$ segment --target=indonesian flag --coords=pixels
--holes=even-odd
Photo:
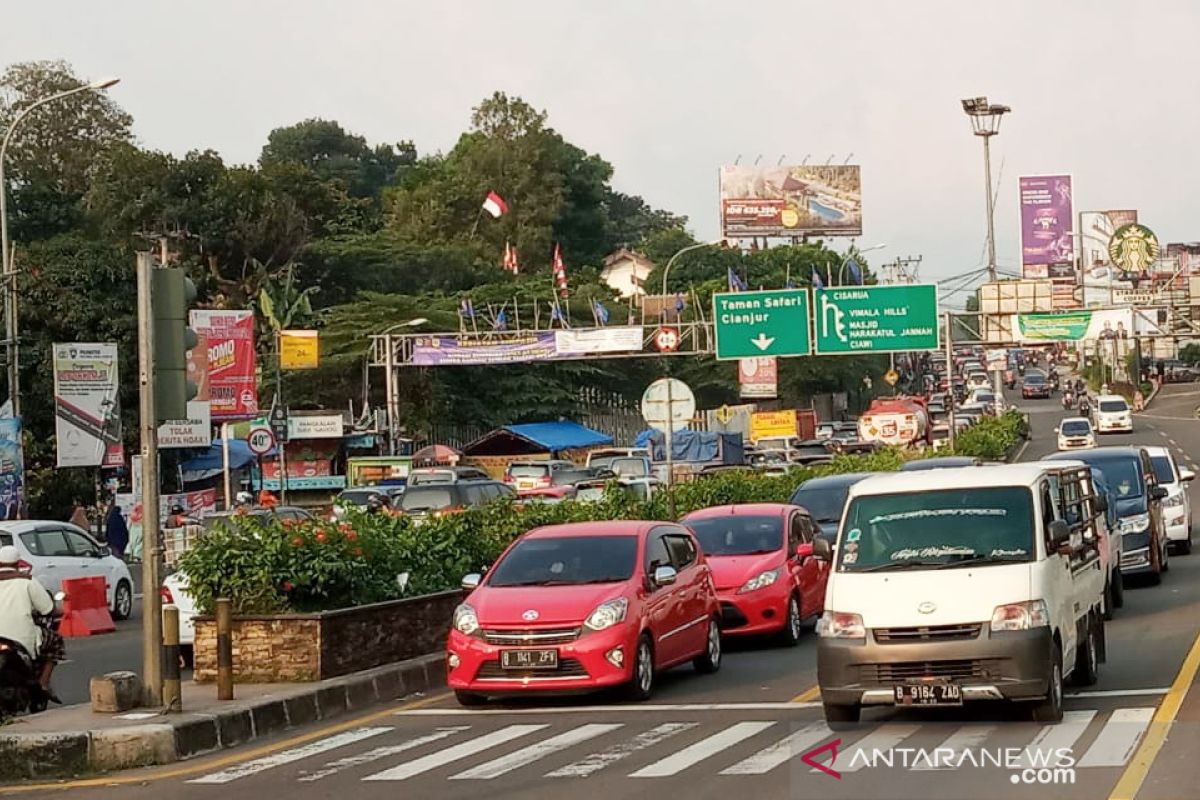
[[[561,297],[565,298],[569,296],[568,281],[565,266],[562,259],[560,245],[556,243],[554,253],[552,265],[554,281]]]
[[[494,218],[498,218],[508,212],[508,207],[503,198],[493,191],[490,191],[482,205],[482,209],[487,212]]]
[[[519,271],[519,266],[516,249],[506,242],[503,263],[503,267],[505,271],[510,272],[515,276]]]

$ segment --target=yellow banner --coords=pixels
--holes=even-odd
[[[755,412],[751,414],[750,427],[750,439],[754,442],[764,438],[783,437],[797,437],[797,417],[795,409],[781,411],[765,412]]]
[[[280,365],[282,370],[292,370],[315,369],[319,366],[319,343],[318,330],[289,330],[280,332]]]

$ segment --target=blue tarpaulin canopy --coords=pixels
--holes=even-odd
[[[182,463],[180,468],[186,473],[210,473],[223,470],[222,440],[214,439],[208,450]],[[233,439],[229,441],[229,456],[230,468],[234,470],[240,469],[256,461],[257,456],[251,452],[245,440]],[[275,455],[273,449],[267,456]]]
[[[462,452],[467,456],[506,455],[526,455],[559,452],[613,444],[612,437],[572,421],[557,421],[504,426],[489,433],[464,447]]]
[[[744,463],[743,439],[740,433],[725,433],[682,430],[674,433],[672,437],[672,447],[673,461],[732,465]],[[650,429],[640,432],[635,440],[635,447],[650,449],[654,461],[665,461],[665,436],[661,431]]]

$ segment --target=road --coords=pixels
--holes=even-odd
[[[1162,586],[1133,588],[1107,629],[1109,656],[1096,686],[1068,697],[1066,721],[1044,728],[1007,707],[976,706],[934,715],[875,708],[857,729],[837,734],[825,727],[815,689],[815,642],[811,633],[793,650],[760,643],[731,646],[719,674],[703,677],[684,667],[665,676],[650,704],[628,705],[607,697],[522,703],[465,710],[441,694],[326,729],[315,728],[247,754],[227,753],[190,763],[114,777],[121,785],[73,789],[72,797],[138,800],[169,796],[183,800],[282,795],[299,800],[352,795],[362,798],[525,798],[554,800],[579,791],[608,799],[646,797],[728,798],[1053,798],[1064,800],[1136,796],[1140,800],[1195,797],[1200,771],[1200,696],[1186,694],[1200,651],[1188,658],[1200,631],[1200,556],[1175,557]],[[1105,437],[1103,443],[1166,442],[1189,455],[1200,451],[1200,426],[1191,420],[1191,406],[1200,401],[1189,387],[1170,387],[1130,435]],[[1053,427],[1063,414],[1056,400],[1027,402],[1034,434],[1023,460],[1035,459],[1054,450]],[[1071,774],[1027,771],[1030,750],[1045,753],[1067,747],[1076,765]],[[834,749],[813,757],[838,775],[815,769],[800,756],[830,744]],[[938,760],[957,768],[928,769],[933,748],[943,748]],[[863,763],[880,751],[891,754],[892,763]],[[1178,723],[1163,736],[1176,710]],[[1039,786],[1038,779],[1070,782]]]

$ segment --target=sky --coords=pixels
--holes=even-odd
[[[1189,202],[1200,170],[1200,106],[1191,101],[1200,94],[1200,3],[1162,0],[1137,5],[1099,0],[1003,0],[999,2],[773,2],[519,0],[507,3],[338,0],[66,2],[7,4],[0,30],[0,64],[37,59],[66,59],[81,77],[120,76],[111,96],[133,115],[140,145],[181,155],[192,149],[217,149],[230,164],[255,161],[270,130],[312,117],[334,119],[374,143],[412,139],[422,154],[448,150],[468,124],[471,108],[497,89],[519,96],[549,113],[550,124],[573,143],[611,162],[615,187],[689,218],[692,233],[705,240],[718,236],[717,168],[728,162],[853,162],[862,165],[864,224],[859,249],[886,242],[870,263],[921,255],[920,278],[932,282],[984,266],[986,222],[982,148],[961,108],[960,98],[983,95],[1013,108],[992,147],[998,265],[1015,274],[1019,263],[1017,177],[1023,174],[1073,174],[1076,211],[1134,208],[1163,242],[1200,240],[1200,225]],[[831,246],[844,251],[850,240],[834,239]]]

